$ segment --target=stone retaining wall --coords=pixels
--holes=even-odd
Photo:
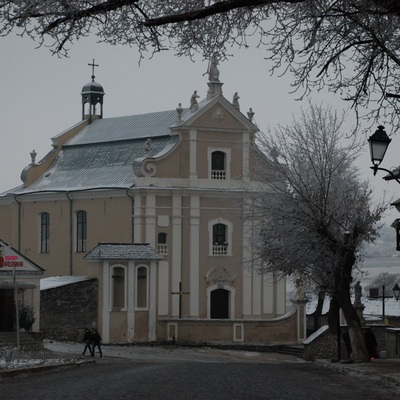
[[[87,327],[91,328],[97,325],[98,285],[97,279],[92,279],[41,291],[41,308],[40,329],[44,334],[45,338],[63,341],[82,341],[84,329]]]

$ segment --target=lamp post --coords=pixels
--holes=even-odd
[[[368,140],[369,144],[371,161],[373,165],[371,168],[375,176],[378,170],[384,171],[390,174],[391,178],[388,179],[395,179],[400,185],[399,173],[397,170],[397,175],[392,171],[385,168],[380,167],[381,162],[382,162],[387,150],[391,140],[386,133],[384,128],[381,124],[372,136],[370,136]]]
[[[400,288],[397,283],[396,283],[392,290],[393,290],[394,298],[395,296],[396,301],[398,301],[400,297]]]
[[[385,155],[391,140],[386,133],[384,128],[381,124],[372,136],[370,136],[368,140],[369,144],[371,161],[373,165],[371,168],[375,176],[378,170],[386,171],[390,176],[383,177],[386,180],[394,180],[400,184],[400,167],[395,170],[395,173],[392,171],[382,167],[380,165]],[[396,219],[391,226],[396,229],[396,250],[400,252],[400,219]]]

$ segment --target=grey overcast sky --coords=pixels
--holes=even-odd
[[[53,57],[47,48],[36,49],[36,43],[29,39],[12,35],[0,39],[1,64],[0,85],[0,127],[1,131],[0,192],[21,184],[20,173],[30,162],[30,153],[34,148],[39,162],[51,149],[51,138],[81,120],[81,89],[90,79],[92,58],[99,66],[95,71],[96,81],[103,85],[106,94],[104,100],[104,117],[112,117],[175,109],[181,102],[183,107],[188,107],[191,95],[196,89],[202,100],[207,94],[207,63],[199,56],[194,63],[189,58],[178,58],[169,50],[144,60],[138,66],[139,56],[135,49],[125,46],[114,46],[96,43],[94,38],[83,38],[71,47],[69,58]],[[234,93],[239,92],[241,110],[245,115],[251,106],[255,113],[254,120],[260,130],[290,123],[294,115],[298,115],[301,107],[307,107],[307,101],[295,101],[296,95],[290,93],[291,76],[271,77],[262,50],[245,49],[234,51],[235,57],[220,64],[220,80],[224,82],[223,91],[225,97],[231,101]],[[365,149],[358,163],[363,176],[370,179],[377,198],[385,189],[389,198],[397,199],[400,195],[400,187],[395,182],[387,183],[382,180],[382,173],[372,177],[366,139]],[[322,102],[340,111],[348,106],[337,95],[320,93],[312,95],[312,101]],[[394,137],[384,164],[388,168],[400,164],[397,150],[400,144],[400,135]],[[385,218],[390,222],[400,216],[393,208]],[[350,130],[354,123],[354,116],[350,110],[347,124]]]

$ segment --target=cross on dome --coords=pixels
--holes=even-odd
[[[95,64],[95,59],[93,59],[91,64],[89,63],[88,65],[92,67],[92,75],[91,77],[93,82],[95,77],[94,73],[94,69],[95,67],[99,67],[99,65],[97,64]]]

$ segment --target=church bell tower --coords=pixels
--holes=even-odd
[[[94,68],[98,66],[93,58],[93,62],[88,66],[92,66],[92,81],[83,86],[81,93],[82,99],[82,120],[89,119],[90,123],[93,118],[103,118],[103,98],[105,94],[102,86],[95,81]],[[98,113],[97,107],[98,103],[100,106],[100,112]]]

